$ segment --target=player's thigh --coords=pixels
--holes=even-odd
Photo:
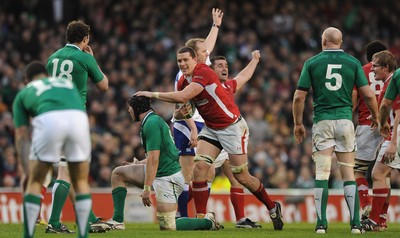
[[[375,130],[371,130],[371,127],[366,125],[358,125],[356,129],[355,134],[357,149],[355,157],[356,159],[364,161],[374,161],[376,158],[377,153],[379,149],[380,144],[382,143],[383,139],[380,135],[377,129]]]
[[[63,146],[65,141],[66,136],[69,130],[68,126],[64,122],[63,114],[62,114],[57,111],[55,112],[48,112],[40,115],[32,119],[32,125],[33,129],[32,134],[32,141],[30,153],[30,160],[38,160],[51,163],[55,163],[60,160],[61,152]]]
[[[167,203],[172,204],[176,204],[179,196],[182,193],[184,184],[184,179],[182,174],[180,171],[170,176],[158,177],[157,176],[153,183],[153,187],[155,192],[157,202]]]
[[[221,144],[224,150],[226,150],[228,154],[247,154],[247,149],[249,137],[249,129],[247,124],[244,118],[242,118],[235,123],[221,130],[215,130],[209,129],[217,135],[217,139]]]
[[[335,151],[338,152],[356,152],[356,148],[354,126],[353,122],[351,120],[341,119],[340,120],[336,120],[334,121],[335,127]]]
[[[335,146],[334,131],[334,124],[332,120],[323,120],[313,124],[312,131],[313,150],[314,154],[319,152]]]
[[[68,162],[81,162],[90,160],[91,148],[91,144],[89,124],[88,118],[86,113],[82,111],[74,110],[70,110],[68,113],[68,117],[66,116],[64,117],[68,118],[68,121],[70,129],[67,135],[68,135],[67,139],[64,146],[64,151],[66,158]]]
[[[144,164],[131,164],[127,165],[119,166],[118,167],[114,169],[112,173],[114,175],[112,176],[117,176],[125,182],[140,187],[142,187],[144,183],[145,175],[145,169],[146,165]]]
[[[376,163],[383,163],[387,166],[394,169],[400,169],[400,157],[398,151],[395,153],[395,157],[394,160],[388,163],[384,163],[383,158],[384,160],[384,155],[387,148],[390,143],[390,141],[385,140],[382,144],[379,151],[377,158]],[[399,147],[397,147],[397,150],[399,150]]]

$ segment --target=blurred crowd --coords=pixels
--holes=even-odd
[[[20,170],[18,169],[13,141],[12,102],[17,92],[22,86],[24,66],[30,61],[37,59],[45,63],[49,55],[64,45],[66,24],[73,19],[81,19],[91,26],[91,45],[94,55],[110,82],[110,90],[104,94],[99,92],[90,81],[87,108],[90,119],[93,147],[90,180],[92,187],[109,187],[112,169],[133,158],[143,159],[145,155],[140,143],[138,123],[132,123],[127,112],[127,98],[137,90],[172,91],[177,68],[174,52],[188,39],[194,37],[206,37],[212,25],[211,8],[221,8],[224,14],[216,46],[211,55],[225,55],[229,62],[231,79],[249,62],[253,49],[261,50],[261,60],[252,79],[236,96],[237,103],[250,128],[249,157],[249,170],[268,188],[312,188],[314,184],[314,169],[311,154],[312,99],[310,93],[307,100],[304,123],[308,130],[308,139],[300,145],[296,145],[293,138],[292,98],[303,63],[306,59],[320,51],[320,35],[327,26],[334,26],[342,30],[344,36],[343,49],[360,60],[362,64],[366,63],[364,48],[369,41],[378,39],[386,43],[394,54],[400,55],[400,34],[398,29],[400,2],[393,0],[380,1],[312,0],[253,0],[249,1],[233,0],[178,1],[134,0],[35,0],[31,1],[16,0],[0,2],[0,187],[19,187]],[[154,102],[154,109],[169,123],[172,116],[173,104]],[[331,189],[343,186],[337,166],[333,166],[330,182]],[[393,188],[400,188],[400,178],[393,181]],[[223,175],[219,174],[217,181],[224,181]]]

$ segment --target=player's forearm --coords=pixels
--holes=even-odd
[[[397,141],[398,131],[397,133],[399,122],[400,124],[400,109],[398,110],[396,110],[392,133],[391,144],[392,144],[397,147]]]
[[[386,122],[390,112],[389,105],[386,105],[388,104],[382,102],[381,106],[379,110],[379,114],[378,118],[380,126],[384,125]]]
[[[27,172],[28,168],[29,156],[31,144],[27,130],[29,129],[25,128],[17,128],[16,131],[15,140],[15,144],[17,155],[18,160],[19,162],[22,166],[25,173]]]
[[[187,124],[191,132],[192,131],[197,131],[197,128],[195,123],[193,119],[191,118],[187,118],[189,119],[185,119],[185,121]]]
[[[378,118],[378,106],[375,96],[366,98],[365,99],[366,104],[369,109],[370,112],[373,119],[373,120],[377,120],[375,119]]]
[[[236,81],[237,79],[237,90],[239,90],[253,75],[258,64],[259,60],[257,59],[252,59],[249,63],[235,78]]]
[[[304,111],[305,101],[304,99],[299,97],[298,95],[298,91],[296,90],[293,101],[293,108],[292,108],[294,123],[295,125],[299,125],[303,124],[303,115]]]
[[[153,183],[155,179],[158,167],[158,158],[152,157],[154,156],[149,155],[146,159],[147,159],[146,166],[146,172],[145,176],[144,185],[146,185],[151,186]]]
[[[164,101],[172,103],[183,103],[189,100],[191,98],[187,98],[183,95],[182,91],[177,91],[175,92],[155,92],[153,93],[153,97],[158,99]]]

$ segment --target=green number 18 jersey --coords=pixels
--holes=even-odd
[[[87,96],[87,83],[89,76],[93,82],[96,83],[100,82],[103,78],[103,74],[99,68],[95,59],[92,55],[82,51],[78,46],[71,44],[67,44],[66,46],[60,49],[50,56],[47,63],[46,68],[49,74],[53,77],[61,77],[66,78],[73,81],[77,88],[82,100],[84,106],[86,104]]]
[[[357,59],[339,49],[340,50],[325,50],[319,54],[307,60],[304,65],[298,83],[298,89],[307,91],[312,87],[313,92],[314,114],[313,123],[323,120],[330,120],[347,119],[352,120],[352,91],[355,84],[358,88],[369,84],[363,71],[361,64]]]

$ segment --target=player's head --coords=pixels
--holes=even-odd
[[[197,57],[199,63],[206,63],[206,60],[209,55],[209,53],[207,50],[205,42],[205,39],[201,38],[191,38],[193,39],[189,39],[185,44],[185,46],[189,47],[195,50]]]
[[[38,61],[33,61],[27,65],[24,72],[25,80],[27,82],[29,82],[39,77],[47,77],[47,75],[48,75],[46,70],[45,65]]]
[[[382,41],[374,40],[376,41],[372,41],[367,44],[365,49],[366,51],[366,55],[368,62],[371,62],[373,55],[378,52],[382,51],[387,50],[387,49],[386,45],[381,42]]]
[[[372,62],[371,60],[372,66],[372,70],[375,74],[375,79],[378,80],[386,80],[390,74],[396,70],[396,59],[394,55],[389,51],[388,50],[384,50],[376,53],[372,56]]]
[[[128,101],[129,108],[128,110],[130,114],[133,121],[140,121],[140,117],[139,119],[140,114],[147,112],[152,109],[151,106],[150,99],[146,97],[142,96],[138,96],[132,95]]]
[[[177,52],[177,62],[178,66],[182,72],[184,76],[191,76],[195,67],[196,67],[197,63],[196,53],[195,52],[193,48],[185,46],[185,47],[180,48]]]
[[[218,76],[220,81],[223,82],[224,82],[229,79],[228,78],[229,71],[228,67],[228,63],[225,57],[223,56],[215,56],[210,59],[211,63],[210,67],[211,67]]]
[[[90,26],[84,23],[83,21],[79,20],[74,20],[76,21],[72,21],[67,25],[66,34],[65,32],[66,38],[67,43],[75,44],[83,42],[86,44],[90,43],[89,42],[89,38]]]
[[[325,29],[322,35],[321,43],[322,45],[322,49],[338,49],[341,47],[342,43],[342,32],[338,29],[334,27],[327,27],[329,28]]]

